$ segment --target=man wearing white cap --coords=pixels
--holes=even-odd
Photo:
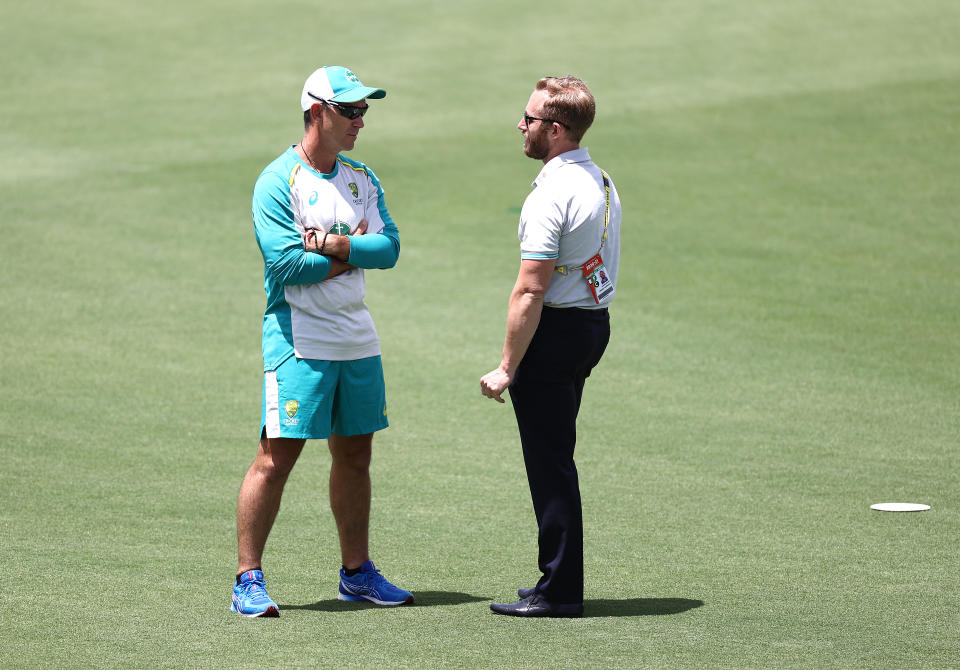
[[[353,148],[369,107],[367,100],[385,98],[385,90],[364,86],[352,71],[340,66],[325,66],[310,74],[300,97],[305,129],[301,142],[287,150],[264,169],[254,186],[253,215],[256,237],[264,259],[267,302],[263,325],[264,386],[259,448],[238,496],[238,571],[233,592],[232,610],[247,617],[279,616],[279,608],[266,592],[261,562],[265,543],[278,511],[285,482],[307,439],[327,439],[331,455],[330,500],[339,535],[342,563],[339,578],[338,599],[389,605],[412,603],[414,595],[389,583],[375,567],[368,554],[368,530],[371,494],[370,465],[373,433],[388,426],[384,383],[377,332],[365,301],[364,269],[392,269],[399,256],[399,233],[386,207],[380,182],[368,167],[341,154]]]

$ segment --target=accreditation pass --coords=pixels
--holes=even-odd
[[[600,254],[598,253],[582,265],[582,272],[586,282],[596,303],[598,304],[613,291],[613,284],[609,274],[604,264]]]

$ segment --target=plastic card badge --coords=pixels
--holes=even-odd
[[[608,272],[599,253],[582,265],[583,275],[594,299],[597,305],[613,291],[613,284]]]

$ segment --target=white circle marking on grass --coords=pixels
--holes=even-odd
[[[908,512],[925,511],[930,509],[930,505],[917,503],[889,502],[884,503],[878,503],[870,506],[871,509],[880,511],[897,512]]]

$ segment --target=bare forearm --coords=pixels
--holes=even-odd
[[[354,267],[335,258],[330,258],[330,270],[325,279],[330,279],[355,268]]]
[[[341,261],[345,263],[348,261],[350,252],[350,236],[326,233],[319,237],[322,248],[317,251],[327,257]]]
[[[541,260],[525,260],[521,260],[521,266],[516,283],[510,297],[508,308],[506,334],[501,362],[499,366],[482,377],[480,384],[482,394],[503,404],[502,394],[510,385],[517,369],[527,350],[539,324],[543,309],[544,297],[555,263],[553,259]]]
[[[326,242],[340,236],[327,234],[319,235],[313,230],[308,230],[303,236],[305,252],[319,255],[325,259],[329,264],[329,270],[324,279],[330,279],[355,268],[354,266],[337,257],[335,254],[327,254],[327,246]]]
[[[330,278],[348,270],[358,268],[369,268],[386,269],[395,265],[399,251],[399,241],[395,226],[385,227],[385,233],[366,235],[368,221],[364,218],[351,235],[341,235],[313,230],[306,231],[303,236],[305,251],[322,255],[331,261],[331,270],[326,278]]]
[[[512,377],[527,350],[539,323],[543,305],[543,295],[525,291],[519,287],[515,287],[509,302],[507,318],[506,334],[500,368]]]
[[[395,233],[391,234],[379,233],[381,234],[347,235],[326,235],[325,249],[323,254],[349,263],[353,266],[368,269],[390,269],[396,264],[399,253],[399,239]]]

